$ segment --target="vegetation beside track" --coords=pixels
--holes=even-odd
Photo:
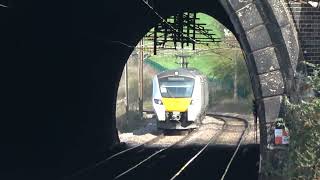
[[[286,116],[285,121],[289,129],[290,133],[290,141],[287,160],[286,167],[288,173],[286,174],[289,179],[308,179],[312,180],[316,179],[320,179],[320,97],[316,95],[317,96],[306,99],[302,97],[297,103],[292,103],[287,97],[285,102],[286,106]],[[312,75],[307,76],[303,79],[304,87],[308,87],[316,93],[320,92],[320,66],[308,64],[315,68]]]
[[[308,76],[304,76],[299,80],[297,92],[298,96],[294,98],[285,97],[284,100],[284,123],[287,127],[289,131],[290,139],[289,145],[285,150],[279,151],[278,160],[276,165],[269,163],[266,170],[268,174],[275,176],[280,176],[285,179],[302,180],[316,180],[320,179],[320,97],[316,94],[320,92],[320,66],[310,65],[315,68],[313,74]]]

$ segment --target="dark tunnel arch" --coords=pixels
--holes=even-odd
[[[2,102],[6,104],[2,114],[8,125],[5,134],[10,135],[5,142],[4,150],[6,155],[4,159],[8,172],[19,171],[33,177],[41,176],[65,174],[103,156],[104,152],[118,142],[117,132],[115,122],[115,107],[118,85],[123,67],[132,51],[131,46],[135,46],[145,33],[157,23],[158,19],[152,11],[139,0],[121,2],[100,0],[90,4],[85,0],[74,3],[68,1],[62,6],[50,4],[46,2],[39,3],[14,0],[13,8],[0,11],[6,18],[0,32],[5,35],[0,43],[3,54],[2,67],[6,67],[2,72],[10,76],[3,82],[6,92]],[[267,1],[261,0],[252,1],[228,0],[213,1],[209,0],[188,0],[184,1],[174,0],[165,0],[161,1],[149,1],[162,16],[168,16],[182,10],[202,12],[214,17],[228,28],[234,32],[246,54],[247,63],[252,81],[254,93],[259,103],[259,115],[261,123],[261,148],[265,154],[268,150],[267,143],[273,141],[269,135],[270,125],[279,114],[282,95],[291,93],[292,81],[299,51],[298,44],[295,36],[290,36],[296,32],[294,28],[290,23],[290,16],[283,15],[284,7],[280,1],[274,0]],[[262,63],[264,59],[272,59],[267,63]]]
[[[284,32],[286,27],[289,32],[295,31],[289,22],[289,17],[286,23],[277,20],[278,17],[273,13],[272,5],[261,1],[253,2],[227,1],[222,1],[214,6],[198,7],[192,10],[210,15],[219,21],[234,33],[244,51],[246,58],[245,58],[252,83],[252,87],[258,106],[258,113],[260,124],[260,148],[262,161],[268,161],[270,156],[267,158],[269,151],[270,145],[272,146],[273,139],[272,135],[272,126],[277,117],[281,117],[282,98],[285,94],[290,96],[297,59],[292,58],[292,53],[287,46],[298,48],[297,44],[288,45],[285,41],[288,40]],[[166,9],[163,17],[173,15]],[[143,31],[145,35],[150,28],[150,26]],[[272,62],[264,64],[265,60]],[[154,23],[149,24],[153,27]],[[143,36],[140,35],[139,41]],[[292,42],[297,39],[291,39]],[[134,44],[139,43],[136,40]],[[250,31],[253,35],[248,34]],[[160,7],[159,12],[162,12]],[[299,53],[297,51],[293,53]]]

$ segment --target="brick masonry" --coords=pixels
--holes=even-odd
[[[306,4],[302,4],[295,2],[290,1],[286,3],[288,9],[293,18],[298,34],[298,36],[301,48],[304,55],[305,60],[312,63],[320,64],[320,8],[315,8],[311,6]]]

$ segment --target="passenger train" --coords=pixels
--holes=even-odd
[[[153,107],[155,112],[157,116],[157,125],[158,129],[193,129],[199,127],[200,124],[206,112],[208,104],[209,97],[208,90],[208,85],[207,78],[195,69],[177,69],[169,70],[162,72],[154,76],[153,81],[153,91],[152,95]]]

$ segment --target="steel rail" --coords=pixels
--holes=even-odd
[[[170,178],[170,180],[173,180],[179,176],[193,161],[201,155],[201,154],[211,143],[216,142],[216,141],[223,133],[223,131],[224,133],[227,126],[227,122],[223,119],[219,119],[221,118],[218,119],[224,122],[224,124],[222,126],[221,131],[219,131],[219,133],[214,134],[210,139],[208,143],[199,151],[186,163],[182,166],[182,167],[175,175]],[[208,124],[212,124],[210,123],[205,123]],[[219,123],[215,123],[213,124],[217,124]],[[219,125],[221,125],[220,123]]]
[[[8,8],[8,6],[3,4],[0,4],[0,7],[7,8]]]
[[[188,139],[194,134],[197,132],[198,132],[199,129],[196,129],[192,131],[185,136],[174,143],[170,145],[169,146],[159,150],[149,156],[135,165],[123,172],[117,175],[114,179],[118,179],[127,174],[138,167],[144,163],[148,161],[154,157],[162,152],[163,152],[171,148]]]
[[[243,139],[244,141],[245,134],[249,128],[249,124],[247,120],[243,118],[235,116],[230,115],[217,114],[213,116],[222,117],[237,119],[241,121],[245,124],[245,128],[241,134],[239,141],[238,141],[236,149],[233,154],[230,160],[229,161],[227,166],[223,174],[220,179],[220,180],[224,180],[224,179],[227,174],[234,159],[240,147],[240,144],[241,146]]]
[[[223,175],[222,174],[221,180],[223,180],[227,173],[234,158],[237,153],[242,142],[243,141],[245,132],[247,132],[248,126],[248,121],[242,118],[230,115],[217,114],[211,113],[207,113],[207,116],[211,116],[221,120],[225,122],[221,130],[218,135],[214,135],[204,147],[196,154],[186,163],[183,166],[175,175],[170,178],[170,180],[173,180],[177,178],[193,161],[200,156],[203,151],[212,143],[217,141],[220,136],[225,132],[226,132],[226,128],[230,126],[240,126],[238,125],[232,125],[228,124],[226,120],[222,119],[225,118],[231,118],[239,120],[245,123],[245,128],[242,132],[240,138],[240,139],[237,144],[237,147],[231,158],[228,163]],[[217,123],[205,123],[208,124],[219,124]]]
[[[164,138],[164,134],[163,133],[158,136],[142,144],[140,144],[138,145],[127,149],[119,152],[107,158],[105,161],[108,161],[120,155],[125,153],[136,149],[147,145],[152,144],[158,141],[163,138]]]
[[[164,133],[161,133],[161,134],[154,138],[142,144],[137,145],[114,154],[105,159],[98,162],[92,165],[78,171],[70,175],[63,178],[65,180],[78,176],[87,172],[102,165],[115,158],[130,151],[132,151],[136,149],[140,148],[147,145],[152,144],[158,141],[163,138],[164,138]]]

